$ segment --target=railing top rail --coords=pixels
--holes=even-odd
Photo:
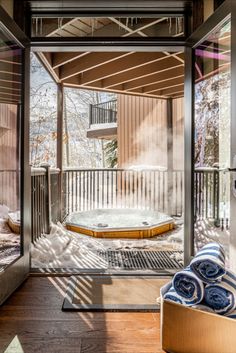
[[[117,99],[114,99],[107,101],[95,104],[91,104],[92,107],[98,107],[108,104],[108,103],[117,102]]]
[[[207,172],[205,173],[210,172],[208,173],[215,172],[219,172],[220,170],[219,168],[213,167],[198,167],[194,169],[194,172]]]
[[[16,173],[20,172],[20,169],[2,169],[1,168],[0,173],[9,172],[16,172]]]
[[[77,167],[73,168],[73,167],[71,168],[65,168],[64,167],[63,172],[84,172],[89,171],[87,172],[97,171],[104,172],[108,171],[113,172],[161,172],[165,173],[169,171],[166,169],[157,169],[153,168],[147,169],[140,169],[116,168],[75,168]],[[173,172],[183,172],[183,170],[173,170]]]
[[[46,168],[44,167],[31,167],[31,175],[37,176],[38,175],[45,175],[46,173]],[[60,169],[56,168],[50,168],[50,174],[58,174],[60,173]]]

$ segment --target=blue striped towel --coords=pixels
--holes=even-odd
[[[233,312],[227,313],[226,312],[225,316],[232,319],[236,319],[236,310],[231,311]]]
[[[169,292],[165,293],[164,298],[166,300],[175,302],[181,304],[185,304],[183,298],[180,297],[176,292],[173,286],[171,286],[171,288],[167,291]]]
[[[213,284],[208,284],[205,288],[205,301],[207,305],[213,309],[216,313],[224,315],[233,312],[236,307],[236,277],[232,272],[228,271],[222,278],[222,282]]]
[[[184,300],[185,304],[185,305],[190,306],[197,304],[201,302],[204,296],[204,285],[202,281],[192,272],[191,271],[189,267],[187,267],[187,268],[175,274],[175,275],[173,279],[172,284],[177,294]]]
[[[190,265],[191,270],[197,275],[199,279],[206,283],[212,283],[220,281],[222,277],[226,272],[225,267],[225,255],[224,250],[220,244],[216,243],[209,243],[202,248],[196,255],[191,262]]]
[[[193,306],[192,307],[192,308],[197,309],[197,310],[211,313],[215,313],[213,309],[203,304],[198,304]]]

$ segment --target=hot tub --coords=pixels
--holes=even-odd
[[[99,238],[149,238],[161,234],[174,228],[174,222],[172,218],[165,214],[149,210],[129,209],[98,209],[74,213],[68,216],[66,220],[66,228],[69,230],[80,233]]]

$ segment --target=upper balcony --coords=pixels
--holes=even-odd
[[[113,100],[93,105],[90,105],[89,116],[89,129],[87,132],[87,138],[114,139],[117,135],[117,100],[115,99]]]

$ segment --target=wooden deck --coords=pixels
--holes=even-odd
[[[159,314],[155,313],[94,313],[62,312],[61,310],[64,293],[67,286],[68,277],[30,277],[8,300],[0,309],[0,353],[98,353],[159,353],[163,352],[160,345],[160,329]]]

